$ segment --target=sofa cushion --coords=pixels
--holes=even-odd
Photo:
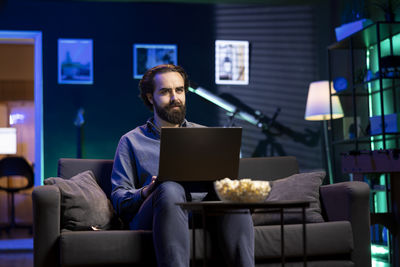
[[[155,257],[152,238],[152,231],[114,230],[109,231],[62,231],[60,238],[60,246],[61,266],[101,266],[109,264],[116,266],[141,262],[142,263],[151,263],[155,264]]]
[[[329,257],[329,255],[336,257],[339,255],[349,255],[353,250],[353,235],[351,225],[349,221],[338,221],[336,222],[327,222],[311,224],[306,224],[306,245],[308,257]],[[255,226],[255,259],[269,259],[280,258],[281,254],[281,248],[280,225],[269,225],[265,226]],[[303,256],[303,239],[302,224],[284,225],[284,248],[285,256],[294,258]]]
[[[125,265],[137,263],[155,265],[155,256],[152,239],[152,231],[114,230],[110,231],[62,231],[60,238],[60,260],[62,266],[82,266],[89,265],[93,266],[112,265]],[[309,258],[314,258],[338,260],[338,255],[343,255],[343,258],[348,257],[353,248],[353,242],[351,226],[348,221],[341,221],[337,222],[331,222],[311,224],[307,224],[306,228],[307,238],[307,253]],[[255,258],[256,262],[280,262],[280,226],[276,225],[268,226],[255,226]],[[285,255],[289,258],[301,259],[303,251],[302,240],[302,225],[284,225],[285,243]],[[202,230],[196,229],[196,258],[200,259],[203,254],[203,235]],[[211,237],[208,232],[207,241],[207,245],[209,250],[208,256],[210,259],[212,247],[216,244],[211,242]],[[326,265],[329,266],[341,266],[339,265]]]
[[[60,243],[61,266],[106,266],[110,265],[115,266],[123,266],[128,265],[132,266],[136,264],[154,266],[156,265],[156,258],[153,245],[152,231],[136,230],[121,230],[99,231],[67,231],[65,230],[61,232]],[[202,229],[196,229],[196,259],[202,259],[204,251],[203,237],[203,233]],[[221,257],[221,254],[217,255],[213,254],[213,248],[216,243],[212,243],[211,233],[207,232],[207,237],[208,259],[215,259],[215,257]],[[190,233],[190,244],[192,247],[192,233]],[[192,248],[190,249],[192,259]]]
[[[319,197],[319,189],[325,176],[325,172],[311,172],[309,173],[302,173],[293,175],[286,178],[271,181],[271,190],[266,200],[267,201],[300,200],[298,201],[310,201],[310,206],[306,210],[306,222],[311,223],[316,223],[324,221],[321,213],[321,209]],[[280,213],[268,212],[270,213],[256,213],[252,214],[254,225],[263,225],[276,224],[280,223]],[[284,219],[285,223],[302,223],[302,216],[301,209],[284,209]]]
[[[61,195],[61,227],[65,229],[74,230],[86,230],[93,229],[93,227],[100,229],[109,229],[115,220],[115,213],[111,204],[103,191],[97,183],[92,171],[86,171],[81,173],[80,173],[69,179],[65,179],[57,177],[48,178],[44,180],[44,185],[55,185],[60,189]]]

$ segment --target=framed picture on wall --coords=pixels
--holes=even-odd
[[[93,39],[58,39],[58,84],[93,84]]]
[[[215,46],[215,80],[216,84],[249,85],[249,41],[218,40],[216,39]]]
[[[177,45],[171,44],[133,44],[133,71],[134,69],[133,77],[136,79],[140,79],[147,70],[155,66],[162,64],[172,64],[177,65]]]

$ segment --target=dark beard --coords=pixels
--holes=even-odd
[[[158,116],[165,121],[166,121],[172,124],[182,124],[185,118],[186,114],[186,107],[185,105],[181,105],[180,103],[175,101],[171,103],[167,106],[163,108],[161,107],[155,102],[154,103],[155,110]],[[180,108],[177,110],[172,110],[173,106],[174,108],[176,106]]]

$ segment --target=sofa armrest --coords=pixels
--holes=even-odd
[[[61,195],[58,187],[51,185],[35,187],[32,193],[34,228],[34,266],[36,267],[59,266],[59,256],[58,241],[60,234],[60,203]]]
[[[371,266],[370,230],[370,217],[369,194],[369,187],[367,183],[353,181],[355,182],[344,182],[328,185],[321,186],[320,190],[322,210],[325,214],[328,221],[338,221],[345,220],[350,221],[352,226],[354,245],[354,249],[352,256],[356,266]]]

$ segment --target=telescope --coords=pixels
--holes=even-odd
[[[265,121],[263,121],[265,117],[261,112],[257,110],[251,113],[243,110],[226,100],[221,97],[214,94],[204,88],[198,86],[194,86],[192,82],[190,87],[189,85],[189,91],[196,94],[218,106],[223,109],[227,111],[229,116],[243,120],[248,122],[260,128],[266,127]]]

